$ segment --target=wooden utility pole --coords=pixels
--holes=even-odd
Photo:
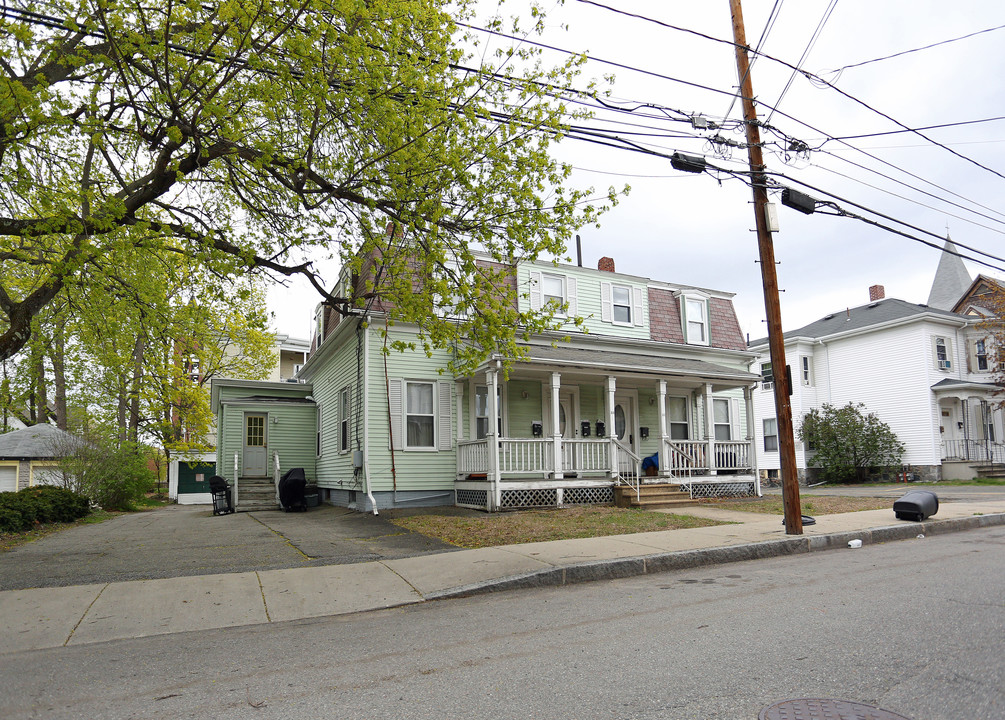
[[[767,224],[766,208],[768,199],[757,117],[754,104],[748,52],[740,0],[730,0],[736,59],[746,132],[755,214],[772,372],[781,468],[786,534],[802,534],[802,524],[790,397],[790,381],[786,371],[786,362],[772,236]]]

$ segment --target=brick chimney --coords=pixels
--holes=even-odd
[[[880,285],[874,285],[869,288],[869,296],[870,302],[874,302],[885,298],[885,290],[884,286]]]
[[[614,273],[615,272],[615,263],[613,258],[604,256],[600,258],[598,262],[598,270]]]

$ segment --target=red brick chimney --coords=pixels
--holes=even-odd
[[[884,286],[880,285],[874,285],[869,288],[869,296],[870,302],[874,302],[885,298],[885,290]]]
[[[598,270],[614,273],[615,272],[615,263],[613,258],[604,256],[600,258],[598,262]]]

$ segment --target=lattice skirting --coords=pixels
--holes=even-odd
[[[565,488],[563,491],[563,504],[610,504],[614,502],[614,488],[609,486],[607,487],[585,487]]]
[[[756,495],[755,481],[739,481],[737,482],[705,482],[685,483],[680,486],[685,490],[690,490],[693,498],[736,497],[748,497]]]
[[[500,510],[543,508],[550,508],[567,505],[614,504],[614,491],[612,486],[588,486],[590,487],[514,488],[505,488],[501,490],[501,501]],[[487,509],[489,500],[489,490],[456,488],[456,502],[458,506]]]
[[[456,505],[485,509],[488,504],[488,491],[484,490],[468,489],[456,489]]]

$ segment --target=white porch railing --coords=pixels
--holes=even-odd
[[[616,454],[618,472],[616,478],[617,483],[627,485],[635,490],[637,499],[640,500],[640,482],[639,469],[641,458],[629,448],[622,444],[616,439],[612,438],[611,442]]]
[[[610,453],[611,444],[608,440],[582,439],[562,439],[562,465],[563,473],[574,473],[609,472],[611,468]]]
[[[465,476],[469,474],[487,473],[489,468],[488,439],[478,439],[480,440],[462,441],[458,442],[457,462],[459,475]]]
[[[746,441],[726,441],[722,442],[716,441],[714,445],[715,470],[746,470],[753,467],[751,460],[751,444]]]
[[[511,474],[539,474],[552,472],[555,466],[554,461],[554,441],[550,439],[535,438],[531,439],[508,439],[504,438],[499,440],[499,463],[500,473]]]
[[[708,470],[707,453],[708,446],[706,442],[698,441],[675,441],[669,440],[664,442],[663,449],[669,472],[672,477],[689,477],[699,471],[703,472]]]

